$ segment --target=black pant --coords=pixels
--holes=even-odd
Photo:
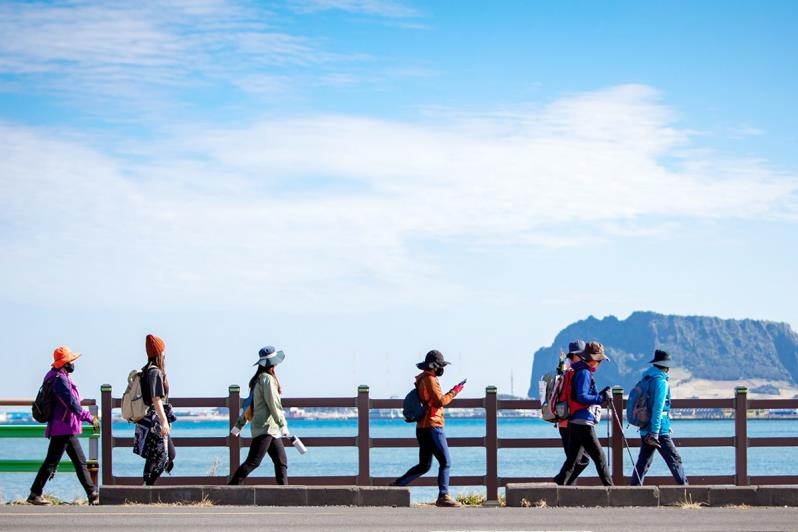
[[[237,485],[259,466],[267,451],[274,465],[275,477],[278,485],[287,485],[287,459],[282,438],[265,434],[253,438],[246,460],[241,464],[232,477],[229,482],[230,485]]]
[[[155,460],[151,458],[147,458],[144,466],[143,477],[145,485],[154,485],[155,483],[161,475],[163,471],[170,472],[172,469],[176,455],[176,451],[171,436],[168,436],[166,443],[166,447],[168,459],[163,470],[156,466],[157,464]]]
[[[580,449],[579,455],[576,462],[574,470],[567,482],[567,485],[574,485],[578,477],[587,466],[589,465],[590,461],[583,449]],[[564,450],[567,458],[568,446],[568,431],[567,427],[559,427],[559,431]]]
[[[88,497],[96,491],[89,474],[85,456],[78,438],[76,435],[51,436],[46,457],[37,474],[30,490],[32,495],[41,496],[45,483],[54,476],[60,461],[65,451],[74,465],[76,474]]]
[[[579,456],[582,450],[592,459],[596,467],[598,475],[603,485],[608,486],[614,485],[607,464],[606,459],[593,426],[569,423],[568,430],[568,448],[565,461],[560,472],[554,479],[557,484],[562,485],[568,484],[575,470]]]

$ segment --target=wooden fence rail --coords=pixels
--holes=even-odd
[[[798,400],[748,399],[746,387],[737,387],[732,399],[677,399],[672,401],[672,409],[708,408],[732,410],[734,415],[734,437],[691,437],[678,439],[679,447],[733,447],[735,451],[735,469],[732,475],[690,476],[691,484],[725,484],[742,486],[752,484],[798,484],[798,476],[784,475],[748,476],[747,450],[752,447],[798,447],[798,437],[773,437],[749,438],[747,434],[747,410],[766,409],[798,409]],[[329,437],[302,437],[306,445],[316,447],[356,447],[358,452],[357,475],[291,477],[292,483],[311,485],[387,485],[394,477],[372,477],[370,465],[370,448],[416,447],[416,438],[371,438],[369,422],[371,409],[401,409],[402,399],[370,399],[368,386],[359,386],[356,397],[300,398],[284,398],[283,406],[305,408],[322,407],[357,408],[357,436]],[[514,449],[557,448],[561,446],[560,438],[499,438],[498,433],[498,414],[501,410],[541,408],[538,400],[514,400],[498,399],[496,387],[488,386],[482,398],[455,399],[447,408],[479,408],[485,411],[485,436],[448,438],[449,447],[482,447],[485,451],[485,475],[451,476],[452,485],[482,485],[486,487],[488,501],[497,501],[499,488],[511,482],[548,482],[552,477],[501,477],[498,473],[498,449]],[[625,484],[624,465],[624,440],[622,428],[625,402],[622,389],[617,387],[613,389],[613,407],[619,423],[612,422],[609,438],[600,438],[602,444],[611,450],[611,472],[615,484]],[[104,422],[101,429],[102,459],[102,481],[104,485],[141,484],[140,477],[115,476],[113,469],[113,448],[132,446],[132,438],[113,436],[112,423]],[[240,465],[240,448],[249,446],[252,438],[227,436],[216,437],[175,437],[174,442],[177,447],[228,447],[230,472]],[[234,424],[239,413],[241,400],[239,386],[231,385],[227,397],[171,398],[170,403],[177,408],[211,408],[225,407],[229,409],[229,427]],[[173,476],[160,479],[161,484],[221,484],[226,482],[226,477],[190,476]],[[101,390],[101,419],[110,420],[114,409],[121,407],[121,399],[113,397],[111,385],[102,385]],[[648,476],[648,484],[673,484],[672,477]],[[435,477],[421,477],[416,485],[435,485]],[[253,477],[250,483],[272,483],[270,478]],[[640,446],[639,438],[625,438],[629,446]],[[582,480],[583,484],[598,484],[598,478],[588,477]]]

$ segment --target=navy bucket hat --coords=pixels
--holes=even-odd
[[[569,343],[568,350],[568,356],[576,355],[579,356],[583,356],[586,345],[583,340],[576,340]]]
[[[259,359],[254,365],[260,365],[266,367],[275,366],[280,363],[285,359],[285,354],[281,350],[277,352],[273,346],[265,346],[259,350]]]

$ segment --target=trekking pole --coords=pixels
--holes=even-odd
[[[608,459],[608,463],[612,463],[612,450],[610,428],[610,421],[608,418],[607,423],[607,437]],[[615,416],[614,412],[610,412],[610,416],[615,417]]]
[[[633,468],[633,472],[638,481],[641,486],[642,484],[642,480],[636,468],[636,463],[633,457],[627,440],[624,435],[623,430],[622,423],[618,417],[612,401],[609,402],[610,409],[612,413],[612,418],[617,421],[619,432],[630,459]],[[608,432],[609,430],[609,423],[608,425]]]

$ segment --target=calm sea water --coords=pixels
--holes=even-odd
[[[309,448],[305,455],[299,455],[295,449],[288,447],[289,477],[293,476],[357,475],[357,452],[355,448]],[[559,469],[564,457],[561,449],[500,449],[498,466],[500,476],[553,476]],[[178,448],[174,475],[210,475],[225,476],[229,474],[226,448]],[[688,475],[717,475],[732,474],[734,470],[734,448],[690,448],[680,448]],[[371,453],[371,476],[384,477],[398,477],[417,461],[417,448],[373,449]],[[779,474],[798,475],[798,462],[783,459],[785,448],[753,448],[749,450],[749,475]],[[290,420],[290,427],[293,433],[301,437],[318,436],[355,436],[357,432],[356,419],[346,420]],[[553,438],[559,436],[552,425],[539,419],[519,418],[499,418],[499,436],[506,438]],[[673,426],[676,443],[682,437],[733,436],[734,427],[731,420],[676,420]],[[0,459],[44,459],[48,440],[38,439],[5,439],[0,446]],[[451,448],[452,462],[452,475],[485,475],[484,448]],[[35,473],[0,473],[0,501],[7,502],[27,497]],[[749,420],[749,437],[795,436],[798,432],[798,420],[775,419],[771,420]],[[175,437],[222,436],[227,434],[227,421],[183,421],[175,424],[173,428]],[[69,501],[85,497],[74,473],[62,472],[48,483],[44,492]],[[414,425],[395,419],[371,419],[372,437],[414,437]],[[484,419],[447,418],[446,431],[448,437],[479,437],[485,434]],[[114,470],[117,475],[140,476],[144,461],[126,448],[116,448],[113,456]],[[432,501],[437,493],[436,488],[418,487],[411,490],[412,502]],[[132,436],[132,425],[123,422],[114,424],[114,435],[119,436]],[[657,456],[649,474],[668,476],[669,472],[661,459]],[[484,493],[484,486],[453,486],[452,493]],[[253,476],[272,477],[273,470],[267,457]],[[597,429],[601,436],[607,436],[607,423],[603,421]],[[624,450],[627,475],[631,473],[631,465]],[[437,475],[437,463],[433,463],[429,476]],[[627,437],[635,437],[636,431],[630,428],[625,431]],[[582,476],[596,476],[592,466]],[[88,455],[88,440],[83,440],[84,450]],[[632,454],[636,459],[637,449],[632,447]]]

